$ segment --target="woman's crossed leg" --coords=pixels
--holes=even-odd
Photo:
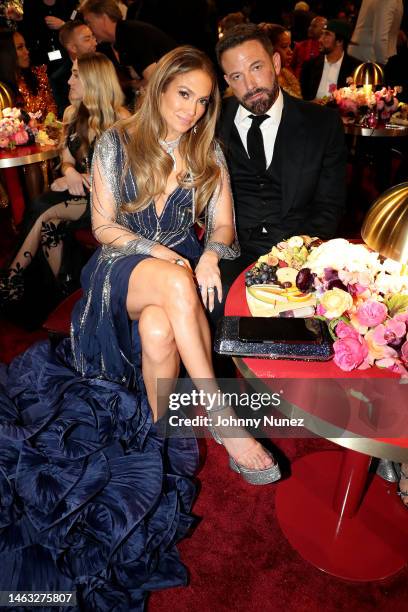
[[[149,258],[138,264],[130,276],[127,299],[127,308],[130,319],[139,321],[139,329],[142,345],[142,369],[148,397],[155,419],[159,416],[157,405],[157,395],[156,386],[158,378],[175,379],[179,372],[179,357],[182,360],[187,371],[197,388],[203,388],[206,393],[217,393],[218,389],[211,360],[211,335],[203,307],[191,272],[185,268],[159,259]],[[223,442],[228,453],[243,466],[252,469],[262,469],[270,467],[273,463],[271,457],[251,435],[237,427],[237,437],[225,437]]]

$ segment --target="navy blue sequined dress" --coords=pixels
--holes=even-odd
[[[129,255],[104,247],[98,250],[83,270],[82,283],[85,293],[73,312],[71,339],[64,340],[54,352],[47,343],[37,344],[15,360],[3,373],[0,397],[0,590],[77,591],[77,609],[96,612],[142,610],[147,591],[185,584],[187,577],[175,545],[192,526],[191,507],[195,492],[191,478],[197,467],[197,446],[194,438],[163,439],[153,423],[143,383],[140,365],[141,349],[137,323],[129,320],[125,306],[129,275],[145,255]],[[126,215],[127,227],[147,238],[157,237],[182,255],[194,261],[202,251],[193,227],[192,191],[178,188],[171,194],[160,218],[152,205],[140,213]],[[123,183],[124,199],[131,201],[135,187],[129,174]],[[116,145],[114,152],[115,168],[122,168],[121,151]]]

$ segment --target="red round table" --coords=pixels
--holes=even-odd
[[[40,162],[46,162],[50,159],[57,157],[59,153],[58,147],[54,145],[46,145],[42,146],[35,144],[27,146],[18,146],[11,150],[0,149],[0,168],[4,170],[4,174],[8,195],[10,199],[13,220],[16,227],[22,220],[25,206],[24,199],[17,171],[17,167]],[[43,165],[43,170],[45,181],[47,185],[46,169]]]
[[[404,437],[380,438],[356,434],[350,426],[350,436],[336,437],[337,428],[333,426],[333,434],[323,435],[343,448],[338,450],[312,453],[295,461],[291,467],[291,476],[277,484],[276,504],[278,521],[286,537],[301,556],[323,571],[344,579],[359,581],[383,580],[404,568],[408,561],[408,512],[396,494],[397,487],[368,472],[372,456],[401,462],[408,461],[408,431],[404,428]],[[312,362],[243,358],[234,358],[235,364],[243,376],[262,385],[261,379],[295,379],[299,381],[299,392],[291,403],[289,416],[301,416],[310,431],[322,435],[322,415],[316,414],[309,400],[302,398],[302,381],[313,379],[352,379],[358,384],[395,384],[397,393],[394,399],[403,407],[408,407],[408,386],[399,384],[399,379],[389,371],[376,368],[362,371],[343,372],[332,362]],[[225,314],[229,316],[250,316],[245,297],[244,272],[235,281],[227,296]],[[324,416],[326,430],[330,432],[330,417]],[[285,413],[285,403],[278,409]]]

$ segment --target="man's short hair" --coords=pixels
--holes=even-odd
[[[329,31],[333,32],[335,35],[335,39],[340,42],[343,42],[345,48],[349,42],[351,38],[352,33],[352,29],[350,25],[346,22],[342,20],[336,19],[332,19],[327,22],[323,29]]]
[[[86,25],[82,21],[78,20],[70,20],[66,21],[59,31],[59,41],[62,46],[66,49],[70,41],[75,30],[79,27]]]
[[[246,24],[239,24],[230,29],[225,32],[223,37],[217,42],[216,49],[217,60],[220,66],[222,57],[225,51],[240,45],[248,41],[254,40],[260,43],[268,54],[272,55],[274,51],[273,46],[266,32],[260,28],[255,24],[250,23]]]
[[[93,13],[97,15],[101,15],[106,14],[113,22],[117,22],[122,21],[123,17],[120,9],[117,0],[83,0],[80,5],[78,10],[80,11],[82,15],[89,13]]]

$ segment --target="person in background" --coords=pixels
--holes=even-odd
[[[403,5],[403,0],[363,0],[359,12],[356,25],[348,49],[348,53],[360,62],[374,62],[385,65],[390,57],[396,55],[397,51],[397,41],[404,10]]]
[[[401,30],[398,37],[397,54],[390,57],[384,69],[384,83],[389,87],[401,86],[402,90],[398,95],[398,100],[405,103],[408,103],[408,72],[406,68],[408,65],[408,38],[406,33]]]
[[[83,55],[74,61],[70,81],[72,105],[67,108],[64,115],[64,134],[61,155],[61,168],[62,176],[54,181],[49,192],[45,192],[32,204],[25,220],[25,229],[18,250],[8,268],[2,272],[0,280],[0,297],[3,305],[8,305],[12,315],[16,304],[21,302],[23,315],[29,302],[31,317],[38,303],[38,317],[53,308],[63,292],[69,292],[78,281],[81,267],[71,233],[76,229],[90,226],[89,192],[90,184],[90,167],[96,139],[108,128],[119,119],[130,115],[123,107],[123,96],[113,65],[103,54],[93,53]]]
[[[18,25],[18,29],[26,41],[31,57],[32,65],[47,65],[48,74],[50,75],[61,65],[63,50],[59,43],[58,36],[59,31],[66,21],[75,18],[78,0],[24,0],[24,8],[22,19]]]
[[[221,19],[218,24],[218,38],[220,38],[225,34],[223,33],[236,25],[248,22],[247,17],[241,12],[239,11],[234,13],[230,13]]]
[[[317,57],[321,50],[320,38],[324,27],[327,23],[327,19],[321,16],[317,16],[312,19],[308,29],[308,39],[296,43],[293,51],[292,68],[295,75],[299,80],[301,71],[304,62]]]
[[[0,27],[6,29],[15,30],[17,27],[17,22],[22,19],[23,9],[23,0],[0,0]]]
[[[45,119],[47,112],[56,112],[56,107],[47,76],[46,66],[31,66],[30,54],[26,46],[25,41],[20,32],[0,31],[0,81],[5,83],[10,89],[14,98],[14,105],[30,113],[41,112],[41,119]]]
[[[60,67],[54,72],[50,78],[50,82],[58,110],[58,117],[62,117],[66,108],[69,104],[69,86],[68,81],[71,75],[73,61],[79,57],[87,53],[95,52],[97,43],[93,33],[87,25],[78,20],[70,20],[65,23],[59,31],[59,40],[61,45],[66,51],[68,56]]]
[[[140,21],[123,20],[121,12],[115,0],[84,0],[78,9],[93,32],[98,42],[107,42],[111,44],[114,52],[120,64],[124,66],[129,66],[135,70],[138,76],[147,82],[151,76],[160,57],[176,46],[175,42],[163,32],[154,26]]]
[[[322,52],[319,56],[304,63],[302,67],[300,80],[301,84],[303,99],[308,100],[321,99],[329,95],[333,87],[339,88],[347,86],[347,79],[352,76],[353,72],[360,62],[354,58],[348,55],[346,50],[351,34],[351,27],[346,21],[332,19],[328,21],[323,30],[320,40],[322,48]]]
[[[308,3],[299,3],[302,8],[295,8],[286,18],[282,20],[282,25],[291,30],[292,39],[294,43],[305,40],[307,38],[307,34],[310,23],[314,15],[306,7]]]
[[[294,10],[296,11],[300,11],[309,12],[310,10],[310,6],[307,2],[301,1],[295,3]]]
[[[291,43],[291,33],[281,25],[268,23],[258,24],[261,29],[265,30],[271,41],[275,52],[279,53],[281,62],[281,68],[278,77],[279,86],[288,94],[298,98],[302,98],[300,83],[292,71],[291,66],[293,57],[293,53]]]
[[[27,113],[39,113],[39,119],[44,120],[49,112],[57,113],[56,106],[48,80],[46,66],[31,66],[30,56],[23,37],[18,31],[13,32],[6,30],[0,33],[0,82],[5,83],[12,95],[13,100],[12,104]],[[39,163],[24,166],[24,183],[26,188],[28,199],[32,200],[39,196],[44,186],[43,174]]]

